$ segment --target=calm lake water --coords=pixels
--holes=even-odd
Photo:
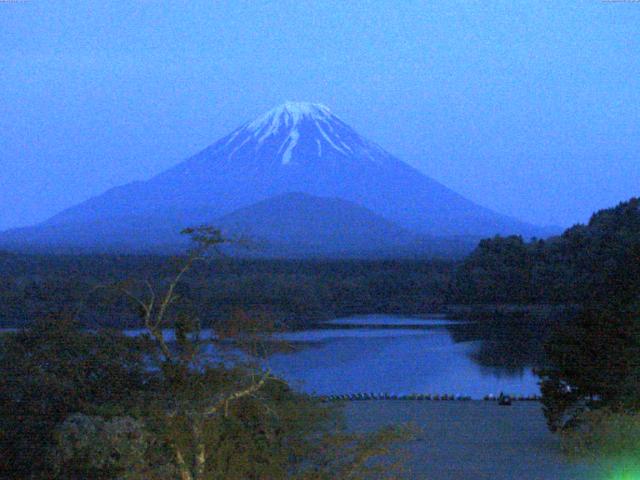
[[[463,322],[452,322],[442,318],[424,319],[377,315],[334,320],[317,329],[288,333],[282,336],[293,346],[294,351],[271,356],[267,362],[272,371],[286,379],[294,386],[304,391],[323,395],[362,392],[401,394],[420,393],[468,395],[477,398],[502,392],[518,395],[538,394],[537,377],[531,372],[536,360],[521,349],[536,350],[538,346],[526,345],[537,341],[537,337],[526,332],[498,335],[489,327],[484,329],[475,324]]]
[[[299,390],[320,395],[357,393],[422,394],[451,394],[481,398],[488,394],[539,395],[538,379],[531,371],[540,361],[544,333],[540,326],[524,323],[486,322],[454,322],[442,317],[422,318],[385,315],[371,315],[336,319],[313,329],[284,333],[279,336],[292,348],[285,353],[272,354],[265,362],[265,366]],[[165,330],[165,337],[172,341],[174,332]],[[212,331],[204,330],[201,338],[210,338]],[[139,335],[141,330],[127,330],[126,334]]]

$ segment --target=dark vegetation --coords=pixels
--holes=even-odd
[[[351,314],[380,313],[421,314],[445,310],[467,316],[519,313],[515,305],[527,306],[527,311],[540,311],[539,305],[568,307],[614,302],[619,306],[633,302],[640,290],[638,201],[634,199],[615,208],[598,212],[587,225],[576,225],[557,237],[527,242],[520,237],[498,237],[482,240],[474,252],[461,262],[440,260],[327,260],[220,259],[210,264],[197,266],[179,290],[183,299],[198,309],[204,323],[226,317],[238,307],[252,314],[262,314],[293,328],[315,321]],[[156,255],[36,255],[0,253],[0,326],[22,326],[35,316],[63,309],[81,309],[83,323],[125,327],[135,324],[135,320],[122,298],[113,299],[98,287],[135,278],[167,277],[175,270],[168,257]],[[471,310],[451,305],[472,305]]]
[[[131,339],[116,331],[88,330],[67,314],[53,315],[0,337],[0,478],[60,479],[197,480],[291,479],[308,480],[395,478],[401,466],[392,443],[410,438],[411,432],[403,427],[394,427],[363,435],[351,434],[341,427],[340,414],[331,407],[290,389],[286,383],[261,367],[258,361],[261,344],[273,329],[271,323],[243,315],[233,326],[228,322],[214,325],[217,336],[206,340],[200,337],[201,324],[196,313],[184,307],[185,301],[178,290],[196,264],[207,263],[207,250],[224,241],[214,229],[192,232],[199,245],[187,255],[181,257],[172,275],[112,285],[112,293],[118,293],[137,314],[141,335]],[[205,350],[229,339],[246,355],[212,356]],[[176,340],[165,339],[163,329],[173,326]]]
[[[37,322],[19,333],[5,335],[0,343],[0,479],[72,480],[101,479],[139,480],[270,479],[329,480],[335,478],[394,478],[402,464],[380,463],[375,458],[397,454],[389,448],[394,442],[411,438],[411,431],[403,426],[390,427],[367,435],[356,435],[343,430],[340,410],[293,391],[282,381],[248,364],[237,364],[233,369],[206,362],[199,355],[188,352],[197,344],[186,339],[174,350],[180,353],[171,358],[162,355],[160,344],[149,335],[134,340],[112,332],[88,333],[68,318],[53,317]]]
[[[73,322],[63,318],[54,316],[34,322],[31,328],[14,335],[6,335],[1,339],[0,362],[2,373],[0,377],[0,403],[2,410],[0,417],[0,474],[4,478],[28,478],[28,473],[45,472],[48,461],[46,448],[53,442],[55,428],[73,413],[95,413],[108,404],[119,404],[121,410],[131,406],[132,401],[146,390],[141,344],[106,332],[95,335],[81,332]]]
[[[191,274],[180,286],[181,306],[196,309],[204,326],[227,317],[239,308],[249,315],[261,315],[290,328],[302,327],[312,322],[358,313],[392,313],[417,314],[438,311],[448,302],[447,287],[455,264],[444,261],[368,261],[348,260],[338,261],[244,260],[222,259],[195,266]],[[137,325],[137,319],[124,299],[101,287],[132,279],[167,278],[175,272],[174,261],[162,256],[73,256],[6,254],[0,255],[0,325],[7,327],[26,325],[35,317],[62,311],[78,311],[81,322],[89,326],[133,327]]]
[[[469,302],[488,303],[541,303],[574,305],[576,309],[571,320],[559,327],[547,341],[545,347],[545,367],[540,370],[544,409],[549,426],[553,431],[564,431],[571,451],[584,453],[598,449],[608,453],[625,448],[630,451],[635,449],[639,437],[637,415],[640,410],[640,200],[633,199],[594,214],[587,225],[578,225],[547,241],[537,240],[527,243],[518,237],[498,238],[482,241],[478,248],[457,270],[454,283],[458,297]],[[624,432],[615,426],[630,425]]]
[[[640,289],[640,220],[639,199],[633,199],[614,208],[601,211],[593,215],[588,224],[575,226],[565,231],[562,235],[545,240],[533,240],[527,243],[520,237],[497,237],[481,241],[477,249],[463,262],[457,271],[453,286],[453,294],[458,303],[487,304],[605,304],[626,305],[637,300]]]
[[[162,321],[186,333],[210,326],[228,335],[230,325],[240,322],[233,335],[245,331],[241,319],[257,319],[262,326],[296,328],[320,320],[357,313],[392,313],[415,314],[444,310],[482,320],[471,333],[468,329],[453,332],[462,341],[470,334],[490,339],[477,354],[479,363],[516,370],[523,364],[540,364],[544,410],[550,429],[564,431],[576,451],[603,446],[611,437],[611,425],[636,425],[640,402],[640,200],[634,199],[595,214],[587,225],[574,226],[558,237],[527,242],[518,237],[486,239],[465,261],[331,261],[219,260],[191,265],[189,275],[176,284],[171,303],[173,316]],[[176,469],[175,446],[166,442],[168,428],[188,433],[184,446],[193,445],[193,411],[178,422],[162,420],[139,408],[165,402],[167,393],[191,396],[189,401],[203,401],[203,383],[226,396],[246,388],[246,376],[260,379],[260,372],[247,366],[245,371],[204,370],[185,385],[185,369],[176,371],[147,325],[149,345],[130,345],[128,339],[84,333],[78,326],[140,327],[146,304],[130,300],[148,295],[145,279],[167,286],[180,266],[161,256],[63,256],[4,254],[0,255],[0,319],[5,326],[29,326],[16,334],[4,334],[0,360],[1,404],[0,439],[4,449],[2,469],[28,465],[43,469],[45,479],[77,464],[78,458],[93,459],[97,453],[68,447],[106,442],[101,452],[117,447],[123,435],[141,440],[130,456],[115,465],[109,458],[82,466],[81,472],[68,472],[61,478],[111,478],[112,470],[133,461],[142,478],[162,478],[163,473],[145,471],[150,464]],[[276,379],[264,377],[260,398],[247,398],[232,422],[224,415],[207,424],[213,437],[232,452],[235,447],[231,438],[245,438],[266,462],[257,463],[267,469],[257,474],[253,462],[245,457],[228,478],[279,478],[283,471],[298,468],[288,461],[298,457],[293,446],[324,430],[327,418],[312,400],[297,395]],[[279,412],[282,403],[296,406],[305,420],[293,418],[290,424],[263,425],[264,417],[246,412]],[[140,368],[142,347],[162,355],[157,378]],[[568,317],[550,337],[546,334],[556,315]],[[209,458],[206,468],[219,464],[231,469],[230,459]],[[493,348],[504,343],[503,333],[508,334],[512,348]],[[328,458],[313,460],[343,468]],[[74,317],[73,328],[59,318]],[[625,446],[619,434],[611,442]],[[82,441],[67,437],[82,432]],[[341,437],[332,438],[332,445],[341,445]],[[305,443],[303,458],[312,458]],[[56,323],[33,319],[57,318]],[[199,458],[192,451],[191,466]],[[640,438],[635,430],[626,437]],[[343,440],[354,448],[353,440]]]

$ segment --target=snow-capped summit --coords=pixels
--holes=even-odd
[[[382,152],[379,147],[361,137],[327,107],[319,103],[301,102],[285,102],[239,128],[226,138],[224,146],[230,146],[229,159],[237,158],[242,149],[257,152],[263,148],[269,151],[274,160],[279,160],[282,165],[299,164],[309,157],[312,149],[318,157],[336,154],[345,157],[356,154],[370,160],[377,161],[371,151]],[[276,147],[275,155],[271,151]]]
[[[281,124],[292,127],[295,127],[298,123],[304,119],[309,119],[313,121],[329,121],[335,116],[327,106],[319,103],[288,101],[275,107],[248,124],[247,128],[252,131],[257,132],[267,129],[271,130],[279,128]]]
[[[323,132],[321,123],[329,124],[332,120],[333,115],[326,106],[307,102],[287,102],[274,108],[247,125],[243,130],[251,133],[260,146],[268,137],[279,136],[284,139],[279,150],[282,164],[290,164],[294,150],[300,137],[299,127],[302,121],[314,122],[319,130]],[[282,131],[286,131],[286,135],[281,135]]]
[[[113,242],[132,241],[131,234],[118,233],[119,224],[144,232],[146,224],[150,234],[165,238],[158,231],[173,232],[183,227],[215,222],[232,212],[284,194],[296,192],[318,197],[338,199],[356,204],[407,231],[435,236],[466,235],[481,236],[510,233],[544,236],[541,230],[475,204],[391,155],[378,145],[362,136],[324,105],[304,102],[287,102],[242,125],[207,148],[170,169],[144,182],[136,182],[115,188],[64,211],[41,225],[61,232],[62,227],[83,233],[89,243],[97,226],[113,226]],[[286,211],[279,202],[278,212]]]

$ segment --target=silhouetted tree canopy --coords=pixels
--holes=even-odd
[[[613,208],[600,211],[593,215],[587,225],[577,225],[565,231],[562,235],[545,240],[534,239],[526,243],[521,237],[498,237],[482,240],[477,248],[457,269],[452,287],[454,301],[461,303],[497,303],[608,304],[626,305],[636,300],[640,293],[640,199],[634,198]]]

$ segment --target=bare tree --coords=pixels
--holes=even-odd
[[[119,288],[139,308],[144,328],[158,354],[156,358],[168,384],[173,387],[164,409],[165,422],[187,423],[191,438],[184,442],[169,441],[182,480],[200,480],[205,478],[208,452],[205,431],[208,420],[216,416],[228,416],[232,404],[246,397],[254,395],[270,381],[279,381],[267,370],[262,370],[253,366],[244,379],[221,391],[202,395],[206,382],[194,389],[193,372],[202,372],[208,360],[203,353],[204,343],[214,342],[217,338],[215,330],[206,342],[200,337],[200,319],[187,315],[172,315],[171,309],[180,298],[177,289],[188,273],[193,269],[195,264],[207,261],[212,253],[220,253],[219,246],[229,242],[216,228],[206,227],[184,229],[183,234],[190,235],[195,245],[181,261],[175,275],[162,287],[155,287],[149,279],[144,280],[144,293],[139,293],[127,286],[120,284]],[[237,332],[246,346],[260,340],[255,332]],[[175,346],[167,339],[169,327],[175,335]],[[191,445],[191,452],[184,452],[184,445]]]

